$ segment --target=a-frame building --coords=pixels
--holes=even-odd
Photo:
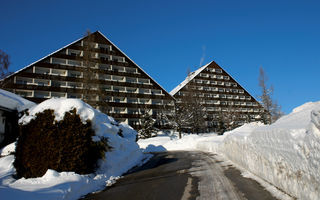
[[[225,130],[229,130],[248,122],[261,121],[269,115],[256,99],[253,97],[236,81],[223,69],[216,63],[213,61],[188,74],[185,80],[169,93],[178,101],[176,103],[181,105],[186,101],[190,101],[190,98],[197,98],[201,107],[204,111],[205,130],[201,131],[221,131],[221,127]],[[199,109],[198,107],[193,109]]]
[[[73,42],[66,46],[25,67],[2,80],[2,84],[5,89],[38,103],[46,99],[55,97],[76,98],[82,99],[88,103],[115,118],[116,120],[127,123],[135,128],[139,128],[142,115],[147,112],[154,116],[159,112],[169,112],[173,109],[174,103],[174,98],[167,92],[140,67],[135,63],[115,45],[101,33],[97,31]]]

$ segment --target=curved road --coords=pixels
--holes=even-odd
[[[155,156],[147,163],[141,167],[133,170],[117,181],[117,183],[103,191],[94,194],[90,194],[83,198],[86,200],[151,200],[199,200],[240,200],[244,199],[255,200],[270,200],[275,198],[254,180],[242,177],[239,171],[230,165],[226,165],[222,162],[218,160],[216,155],[200,152],[175,151],[171,152],[155,153]]]

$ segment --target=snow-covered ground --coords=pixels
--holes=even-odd
[[[83,121],[92,120],[96,135],[93,139],[97,141],[102,137],[107,137],[110,145],[114,148],[111,152],[106,152],[106,161],[101,161],[99,170],[94,174],[82,175],[71,172],[58,172],[50,170],[41,178],[23,179],[15,180],[12,175],[16,172],[13,166],[14,156],[10,154],[15,150],[15,143],[9,145],[0,151],[0,193],[1,199],[77,199],[84,194],[102,189],[107,185],[111,185],[119,176],[134,166],[140,164],[146,159],[142,152],[174,150],[196,150],[217,153],[241,169],[244,175],[256,179],[280,198],[285,199],[289,197],[276,192],[275,187],[269,186],[268,182],[284,191],[294,198],[310,200],[320,199],[320,102],[308,103],[294,109],[292,113],[279,119],[276,123],[267,126],[260,123],[250,123],[219,136],[215,134],[185,135],[180,140],[174,135],[161,134],[157,137],[138,141],[139,146],[134,141],[136,132],[125,124],[118,124],[110,117],[96,110],[79,100],[71,99],[52,99],[31,108],[29,116],[23,117],[19,122],[26,123],[34,117],[36,113],[48,108],[55,110],[56,120],[62,120],[65,111],[75,108]],[[118,135],[119,128],[123,130],[124,139]]]
[[[300,199],[315,200],[320,199],[320,102],[307,103],[293,110],[290,114],[283,117],[273,124],[268,126],[260,123],[250,123],[226,133],[222,137],[215,134],[193,135],[186,135],[181,139],[171,136],[161,135],[158,137],[138,141],[138,144],[148,152],[170,150],[197,150],[218,153],[244,171],[246,176],[252,177],[265,185],[269,183],[284,191],[291,196]],[[269,185],[269,190],[279,198],[286,199],[289,197],[282,194]]]
[[[80,100],[74,99],[50,99],[30,108],[28,116],[24,116],[20,119],[20,123],[26,123],[36,116],[35,114],[46,109],[54,109],[55,119],[60,121],[63,117],[65,112],[76,108],[83,122],[87,120],[92,120],[92,125],[96,135],[92,139],[97,142],[103,137],[108,138],[108,144],[112,147],[111,151],[105,154],[106,159],[100,161],[98,170],[95,174],[81,175],[71,172],[57,172],[53,170],[48,170],[44,176],[37,178],[31,178],[27,179],[23,178],[17,180],[13,177],[15,170],[13,166],[14,155],[9,154],[15,150],[15,143],[11,144],[0,150],[1,157],[0,160],[0,195],[1,199],[9,199],[40,200],[77,199],[87,193],[103,189],[106,185],[110,185],[120,176],[134,166],[141,164],[146,158],[135,141],[137,133],[129,126],[125,124],[119,124],[112,118],[94,109]],[[124,137],[120,137],[117,133],[121,129]]]

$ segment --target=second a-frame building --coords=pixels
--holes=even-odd
[[[159,112],[172,112],[174,105],[174,98],[168,93],[140,67],[107,38],[98,31],[85,36],[31,64],[12,74],[8,77],[2,80],[2,84],[5,89],[24,97],[34,102],[38,103],[50,98],[58,97],[73,98],[79,98],[113,117],[120,122],[124,122],[130,125],[134,128],[139,129],[142,116],[147,112],[151,115],[155,116]]]
[[[181,104],[186,103],[183,101],[190,101],[190,98],[197,98],[204,112],[205,130],[201,131],[212,131],[219,132],[222,126],[224,126],[222,131],[229,130],[248,122],[258,121],[262,121],[269,115],[256,99],[253,97],[235,80],[223,69],[216,63],[213,61],[188,74],[185,80],[169,93],[177,100],[176,104]],[[198,107],[193,109],[199,109]]]

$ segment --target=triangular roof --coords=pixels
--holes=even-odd
[[[184,81],[182,82],[170,92],[170,96],[171,94],[172,96],[176,94],[181,89],[186,85],[195,77],[202,71],[210,64],[214,61],[211,61],[211,62],[201,67],[195,71],[192,72],[188,74],[188,75]]]
[[[167,94],[174,99],[174,97],[169,93],[156,81],[146,72],[137,64],[129,57],[118,47],[112,42],[103,34],[99,31],[97,31],[95,32],[90,34],[89,36],[85,36],[72,42],[57,50],[49,54],[30,64],[13,73],[1,80],[0,81],[2,81],[11,77],[24,70],[25,70],[39,62],[42,61],[58,52],[63,50],[72,45],[75,44],[80,41],[91,35],[95,34],[99,34],[101,36],[105,39],[119,51],[131,62],[138,68],[146,75],[159,87]]]
[[[224,73],[228,75],[231,79],[232,80],[238,84],[241,89],[242,89],[248,94],[257,102],[260,104],[260,102],[253,96],[243,87],[239,84],[239,82],[234,79],[228,72],[218,65],[215,61],[212,61],[207,64],[201,67],[195,71],[190,73],[186,78],[185,80],[181,82],[178,86],[171,91],[170,92],[171,95],[173,96],[185,86],[199,74],[205,69],[209,66],[213,64],[214,65],[217,67],[219,67]]]
[[[137,64],[128,56],[119,48],[104,35],[99,31],[95,31],[101,35],[109,42],[118,50],[128,59],[135,65],[144,73],[153,81],[154,81],[154,83],[167,93],[167,94],[173,98],[175,98],[169,93],[157,82],[146,72]]]

